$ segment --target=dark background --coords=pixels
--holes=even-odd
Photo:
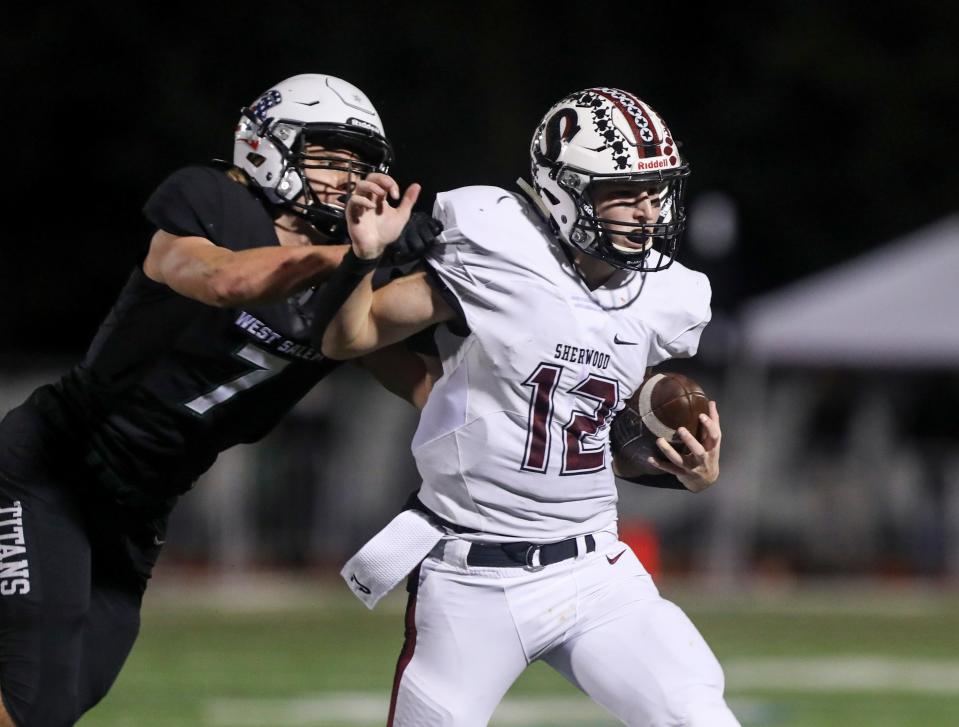
[[[959,84],[959,15],[949,3],[775,3],[747,10],[720,4],[687,12],[664,4],[404,3],[169,3],[52,6],[5,12],[2,32],[3,101],[6,207],[0,266],[5,354],[80,355],[150,235],[138,211],[153,188],[177,166],[232,154],[232,129],[241,108],[278,80],[301,72],[321,72],[344,77],[366,91],[378,108],[398,156],[393,172],[402,183],[423,182],[425,210],[436,192],[470,183],[506,185],[528,169],[528,139],[546,108],[568,92],[597,84],[633,90],[663,114],[693,166],[689,197],[720,189],[737,200],[740,242],[735,255],[713,268],[717,307],[732,309],[745,298],[836,263],[955,211],[959,202],[956,95]]]

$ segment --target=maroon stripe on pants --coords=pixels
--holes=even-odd
[[[409,576],[410,591],[405,618],[405,641],[398,659],[392,692],[387,727],[393,727],[394,717],[400,683],[405,670],[412,659],[416,643],[415,611],[419,577],[419,566]]]

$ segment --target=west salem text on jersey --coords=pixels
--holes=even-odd
[[[285,337],[281,332],[276,331],[251,314],[241,310],[235,321],[235,325],[255,339],[261,342],[269,349],[278,353],[308,361],[319,361],[324,358],[322,353],[309,346]]]
[[[603,369],[608,368],[610,361],[610,354],[593,349],[578,347],[566,344],[556,344],[554,358],[573,363],[589,365],[596,368]]]

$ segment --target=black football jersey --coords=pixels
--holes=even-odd
[[[58,421],[101,480],[124,491],[132,490],[151,497],[170,497],[185,491],[215,460],[219,452],[235,444],[260,440],[335,364],[310,347],[310,290],[276,304],[224,309],[201,304],[149,279],[138,265],[96,335],[82,363],[41,394],[44,409],[62,414]],[[188,167],[175,172],[152,194],[143,211],[155,227],[177,235],[202,237],[235,251],[279,244],[270,214],[255,194],[214,167]]]

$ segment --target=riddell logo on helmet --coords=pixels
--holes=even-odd
[[[378,131],[377,127],[373,124],[367,121],[353,117],[347,118],[347,123],[351,125],[358,126],[368,129],[375,132]]]
[[[635,167],[639,170],[643,170],[661,168],[674,165],[675,163],[675,157],[670,157],[669,160],[662,158],[650,161],[638,160]]]

